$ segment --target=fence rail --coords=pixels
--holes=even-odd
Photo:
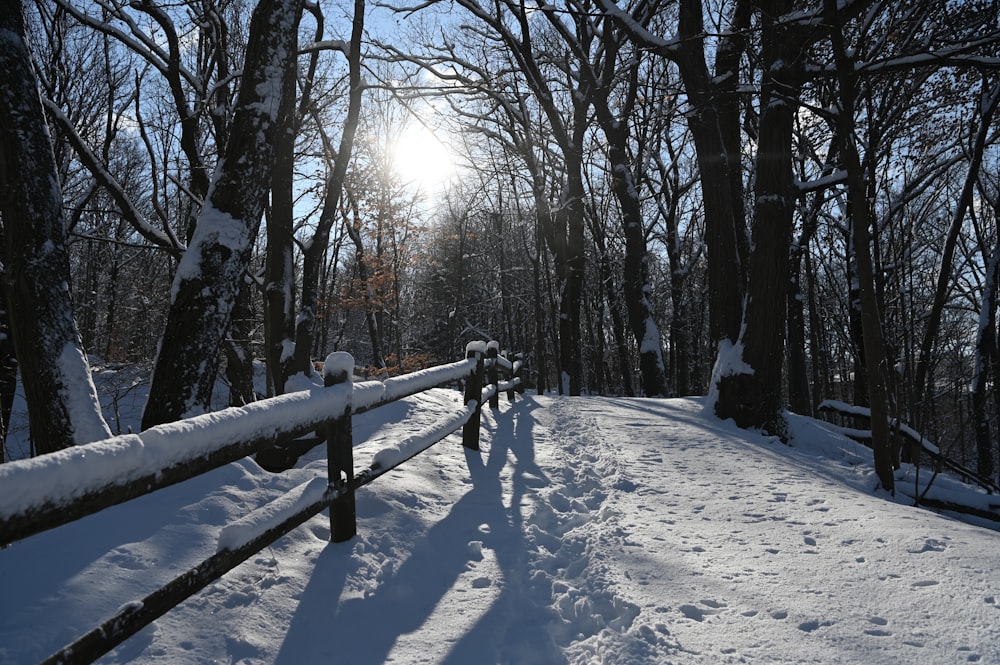
[[[890,424],[892,432],[904,441],[914,456],[921,454],[925,455],[938,467],[948,469],[967,482],[975,483],[991,494],[1000,495],[1000,484],[968,468],[945,455],[939,448],[906,424],[891,419]],[[818,406],[820,412],[834,414],[847,418],[870,420],[872,415],[870,409],[834,400],[826,400]],[[842,434],[871,447],[872,434],[871,430],[846,427],[836,425]]]
[[[484,402],[498,407],[499,392],[506,391],[509,401],[521,387],[521,362],[500,356],[497,342],[471,342],[462,361],[380,381],[352,382],[353,359],[348,353],[332,353],[324,364],[324,386],[206,415],[32,459],[0,465],[0,543],[7,544],[207,472],[231,462],[317,431],[327,445],[328,476],[309,481],[221,529],[216,553],[141,600],[126,604],[111,618],[43,661],[43,665],[90,663],[256,553],[329,507],[332,542],[348,540],[357,533],[354,492],[461,428],[464,447],[479,450],[480,411]],[[464,406],[443,421],[377,453],[370,467],[354,474],[352,416],[435,387],[465,381]]]

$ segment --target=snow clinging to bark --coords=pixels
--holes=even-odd
[[[718,385],[720,380],[725,377],[741,374],[754,375],[754,369],[743,360],[743,345],[741,341],[734,343],[727,339],[719,341],[717,356],[710,383],[709,393],[706,399],[705,408],[714,413],[719,396]]]
[[[89,365],[78,345],[71,343],[66,343],[56,362],[63,384],[61,389],[63,402],[67,407],[73,428],[73,444],[78,445],[111,438],[111,432],[100,411],[98,396],[91,374]]]
[[[244,252],[249,242],[249,230],[245,221],[236,219],[230,214],[213,207],[209,199],[204,205],[199,215],[198,222],[190,247],[183,256],[178,266],[171,292],[171,301],[175,301],[182,282],[202,279],[203,249],[214,245],[223,247],[233,252]]]

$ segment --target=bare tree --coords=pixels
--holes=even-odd
[[[64,213],[55,160],[25,34],[23,8],[18,0],[5,0],[0,6],[0,77],[6,82],[0,89],[0,212],[4,236],[3,285],[11,317],[11,327],[27,401],[33,447],[37,453],[46,453],[73,445],[107,438],[111,432],[103,419],[72,311]]]
[[[365,0],[355,0],[351,36],[348,44],[344,46],[348,60],[348,106],[339,143],[336,147],[320,126],[319,131],[323,137],[324,155],[329,166],[320,216],[313,236],[303,249],[302,288],[300,308],[295,327],[294,350],[290,365],[286,371],[289,375],[302,374],[307,376],[312,372],[311,355],[316,338],[316,326],[324,258],[329,246],[331,230],[340,218],[340,205],[345,181],[350,163],[361,110],[364,85],[361,72],[362,60],[362,39],[364,28]]]
[[[175,275],[171,307],[154,370],[149,397],[142,417],[143,428],[175,420],[209,407],[215,376],[216,360],[231,320],[233,307],[249,262],[249,253],[263,213],[273,165],[275,141],[289,121],[289,105],[282,82],[286,71],[296,65],[298,26],[302,11],[302,0],[261,0],[253,13],[243,73],[225,155],[216,170],[211,190],[200,212],[194,234]]]

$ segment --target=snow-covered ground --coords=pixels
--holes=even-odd
[[[449,665],[599,663],[1000,663],[1000,533],[875,494],[869,451],[810,420],[794,418],[791,447],[705,415],[701,400],[529,397],[484,414],[482,452],[466,452],[455,435],[358,492],[359,535],[348,543],[330,544],[327,517],[314,518],[127,641],[101,661],[111,663],[353,663],[443,663]],[[215,552],[221,527],[301,483],[326,472],[321,447],[290,472],[270,475],[249,459],[0,550],[0,663],[34,663]],[[361,468],[380,450],[462,404],[458,391],[437,390],[355,418],[356,463]],[[939,477],[934,484],[951,497],[984,498]],[[899,483],[912,490],[912,469],[901,470]]]

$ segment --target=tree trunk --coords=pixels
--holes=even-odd
[[[677,54],[674,59],[678,66],[691,107],[687,119],[695,147],[700,176],[705,220],[705,240],[708,254],[709,328],[710,339],[713,344],[722,340],[734,342],[738,339],[742,320],[746,267],[741,259],[739,235],[745,233],[745,220],[737,216],[742,205],[734,200],[735,185],[733,180],[742,177],[741,173],[732,171],[736,160],[730,159],[705,58],[702,0],[682,0],[680,7]]]
[[[544,248],[537,222],[534,231],[534,253],[529,250],[526,237],[522,237],[526,257],[531,257],[532,267],[532,288],[534,319],[534,328],[535,386],[537,394],[542,395],[546,389],[546,361],[544,325],[545,320],[541,276],[541,265]]]
[[[294,179],[295,118],[283,128],[281,139],[275,144],[275,162],[270,184],[271,204],[266,229],[267,242],[266,247],[264,283],[264,327],[265,361],[269,378],[268,395],[284,394],[285,384],[291,373],[291,364],[295,330],[294,200],[293,191]],[[283,90],[282,99],[287,114],[292,109],[296,88],[296,69],[288,68],[282,81]]]
[[[624,147],[624,137],[615,136],[613,131],[608,137],[612,162],[613,176],[612,187],[621,208],[625,245],[623,293],[628,314],[629,325],[639,351],[639,366],[644,394],[648,397],[663,397],[669,393],[663,356],[661,335],[653,316],[653,310],[648,298],[649,289],[648,282],[649,273],[647,248],[641,208],[631,171],[626,162]]]
[[[806,352],[805,317],[806,297],[802,289],[801,281],[804,270],[803,259],[808,256],[809,244],[818,224],[818,202],[802,220],[803,230],[791,249],[789,261],[790,266],[787,297],[788,360],[788,382],[789,404],[791,411],[799,414],[813,416],[813,405],[819,401],[811,398]],[[817,392],[821,388],[817,384],[814,388]],[[814,357],[814,364],[820,360]]]
[[[789,407],[792,412],[811,416],[813,402],[810,395],[808,371],[806,357],[805,321],[803,296],[795,263],[793,263],[791,276],[788,284],[787,301],[788,359],[788,381]]]
[[[7,305],[6,296],[7,289],[4,268],[0,264],[0,464],[6,461],[6,441],[16,389],[17,371],[17,359],[10,324],[10,312]],[[5,243],[2,223],[0,223],[0,250],[4,247]]]
[[[825,341],[825,326],[819,311],[819,306],[817,302],[814,270],[810,254],[805,252],[805,267],[807,282],[807,297],[810,335],[809,340],[812,363],[812,394],[813,402],[811,406],[813,413],[820,402],[830,395],[829,349]]]
[[[988,262],[975,349],[972,385],[972,416],[974,427],[977,452],[977,470],[980,475],[989,478],[993,476],[995,466],[991,420],[987,409],[989,384],[991,376],[995,385],[997,374],[996,357],[997,339],[996,316],[998,285],[1000,278],[1000,241],[994,247]]]
[[[302,0],[261,0],[252,15],[243,76],[225,156],[216,170],[214,184],[202,208],[191,242],[181,261],[174,279],[171,307],[153,373],[149,397],[141,420],[144,429],[209,409],[219,352],[226,334],[266,202],[274,159],[274,144],[290,118],[279,118],[283,93],[282,81],[287,69],[296,65],[298,23],[302,12]]]
[[[742,367],[726,370],[719,376],[717,414],[723,418],[733,418],[740,427],[760,428],[782,437],[786,434],[783,414],[782,377],[786,323],[786,300],[780,294],[786,294],[789,287],[789,260],[795,192],[792,163],[792,133],[797,104],[790,98],[798,91],[801,42],[792,31],[779,25],[776,19],[790,10],[790,0],[764,2],[762,9],[762,92],[755,180],[755,217],[749,291],[742,336]]]
[[[856,260],[867,386],[871,412],[872,441],[875,471],[884,490],[894,493],[894,463],[890,438],[885,375],[887,371],[880,314],[875,289],[875,280],[871,256],[870,239],[871,214],[868,205],[861,163],[854,137],[854,123],[856,84],[853,62],[848,58],[842,32],[843,28],[837,9],[837,0],[824,0],[824,13],[830,28],[840,94],[840,108],[837,117],[837,127],[842,143],[841,153],[848,178],[848,196],[854,254]]]
[[[566,230],[567,251],[564,274],[561,283],[559,306],[559,347],[561,372],[560,381],[561,394],[580,395],[582,388],[582,368],[580,326],[583,284],[585,275],[583,186],[581,157],[577,148],[572,148],[567,156],[567,178],[561,208],[555,217],[560,217]]]
[[[25,34],[22,4],[16,0],[1,0],[0,5],[0,117],[0,215],[4,229],[4,289],[11,316],[11,327],[26,397],[33,446],[38,453],[47,453],[66,447],[110,437],[110,430],[101,415],[99,403],[73,314],[69,286],[69,264],[62,200],[55,160]]]
[[[938,330],[950,287],[953,281],[952,264],[966,211],[974,202],[975,189],[987,142],[996,129],[992,119],[1000,103],[1000,84],[996,84],[984,97],[980,106],[980,126],[973,143],[973,149],[966,178],[945,241],[937,277],[933,302],[928,316],[915,371],[914,388],[917,397],[916,414],[922,413],[923,402],[929,386],[927,381],[932,349],[937,336]]]
[[[229,406],[243,406],[257,400],[254,384],[253,360],[250,341],[252,334],[254,313],[250,303],[250,285],[245,278],[235,303],[229,337],[225,340],[223,348],[226,360],[226,377],[229,384]]]
[[[608,252],[605,231],[596,215],[592,215],[594,222],[591,228],[591,235],[594,241],[599,259],[598,267],[606,301],[607,301],[612,324],[612,334],[615,345],[615,354],[623,395],[630,397],[635,396],[632,379],[632,370],[626,338],[625,324],[622,318],[618,304],[619,298],[614,287],[611,262]]]
[[[327,148],[327,158],[333,161],[333,167],[327,180],[323,206],[317,229],[311,241],[303,252],[302,294],[299,314],[296,323],[293,365],[288,372],[308,374],[312,371],[311,354],[316,338],[315,330],[321,285],[320,278],[332,228],[338,216],[341,195],[352,153],[361,110],[361,104],[364,87],[361,78],[361,41],[364,30],[365,0],[355,0],[348,61],[349,71],[349,102],[338,151]]]
[[[377,315],[377,310],[381,308],[380,300],[375,297],[372,272],[369,267],[363,240],[360,231],[360,218],[356,203],[352,199],[351,204],[353,215],[353,221],[345,216],[344,222],[348,234],[355,246],[355,254],[354,259],[358,277],[357,281],[362,292],[365,319],[371,348],[371,365],[377,372],[377,378],[384,379],[386,367],[384,357],[381,319]]]

